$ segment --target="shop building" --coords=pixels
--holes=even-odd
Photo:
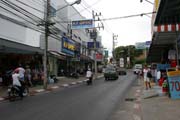
[[[156,14],[153,14],[152,19],[152,40],[147,59],[147,62],[152,63],[156,63],[171,64],[171,67],[175,67],[179,62],[179,53],[180,48],[179,46],[180,26],[180,1],[178,0],[155,0],[154,5],[154,11],[156,11]]]

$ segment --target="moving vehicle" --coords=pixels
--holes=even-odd
[[[133,70],[134,74],[142,73],[142,68],[143,68],[142,64],[135,64],[134,69]]]
[[[10,85],[8,88],[8,95],[9,101],[14,101],[18,98],[22,99],[23,98],[20,94],[20,88],[18,86],[14,85]],[[29,91],[27,87],[24,87],[23,94],[21,95],[26,96],[28,95],[28,91]]]
[[[118,73],[114,67],[107,67],[104,72],[104,77],[106,81],[109,80],[117,80],[118,78]]]
[[[119,67],[117,69],[118,74],[121,75],[126,75],[127,73],[125,68]]]

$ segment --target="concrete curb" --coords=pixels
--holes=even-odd
[[[50,87],[45,90],[46,89],[39,89],[31,91],[30,91],[28,96],[34,96],[42,93],[46,93],[56,90],[60,88],[67,88],[71,86],[77,85],[78,84],[82,84],[88,80],[89,79],[84,79],[86,80],[81,80],[74,82],[73,82],[66,84],[58,85],[54,85]],[[0,102],[2,102],[9,99],[8,96],[3,96],[5,97],[0,97]],[[101,78],[104,76],[102,75],[100,76],[98,76],[97,79]]]

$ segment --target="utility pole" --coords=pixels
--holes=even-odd
[[[113,60],[115,59],[115,52],[114,54],[115,50],[114,52],[115,48],[115,40],[117,40],[118,35],[116,35],[113,33],[112,48]]]
[[[45,6],[45,11],[44,15],[45,23],[45,35],[44,50],[44,56],[43,60],[44,74],[44,78],[43,85],[44,89],[47,89],[47,85],[48,75],[47,66],[48,62],[47,64],[48,56],[47,57],[48,46],[48,41],[49,31],[49,27],[50,23],[49,25],[50,11],[50,0],[47,0]]]
[[[94,60],[95,74],[94,72],[95,79],[97,76],[96,77],[97,74],[97,59],[96,58],[97,48],[96,44],[97,46],[96,42],[97,34],[97,29],[95,28],[100,28],[98,29],[103,28],[104,29],[103,23],[100,23],[103,25],[101,26],[100,27],[98,23],[98,27],[94,27],[92,32],[90,32],[90,35],[94,42]],[[98,20],[96,21],[100,21],[100,18],[97,16],[101,16],[101,13],[97,14],[98,13],[94,13],[94,11],[92,11],[92,15],[94,26],[95,24],[95,20],[96,22],[95,17],[98,17]]]
[[[94,28],[91,34],[94,34],[90,36],[93,36],[94,46],[94,64],[95,72],[94,75],[96,79],[97,71],[97,66],[96,53],[96,48],[97,50],[96,45],[96,41],[97,33],[96,28]],[[94,23],[95,25],[95,15],[94,11],[92,11],[92,15]]]

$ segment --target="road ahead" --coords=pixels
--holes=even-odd
[[[125,76],[120,76],[118,80],[114,81],[104,81],[104,79],[96,80],[93,84],[92,86],[86,86],[85,84],[81,85],[74,86],[70,88],[61,89],[55,92],[48,93],[35,96],[31,97],[28,97],[21,101],[9,102],[0,103],[0,119],[3,120],[108,120],[112,114],[115,109],[117,104],[120,102],[125,102],[121,99],[129,88],[135,77],[132,73],[129,73]]]

